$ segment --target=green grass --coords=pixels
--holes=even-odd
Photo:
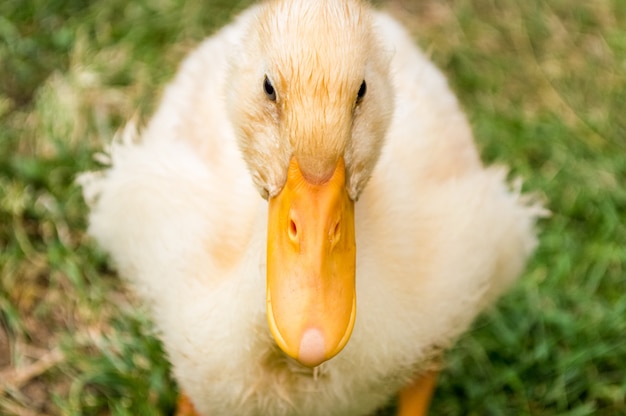
[[[621,0],[572,1],[566,0],[427,0],[376,2],[391,9],[412,31],[422,46],[448,75],[472,121],[484,160],[509,164],[513,175],[525,177],[525,188],[543,195],[553,216],[540,222],[541,244],[520,283],[449,352],[433,404],[432,415],[626,415],[626,132],[626,3]],[[96,167],[92,157],[133,114],[147,118],[183,55],[249,2],[190,0],[184,3],[169,1],[4,0],[0,7],[0,414],[108,414],[121,415],[168,414],[173,408],[177,390],[145,313],[107,265],[107,260],[85,235],[86,209],[74,180],[77,172]]]

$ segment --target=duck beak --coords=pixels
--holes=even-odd
[[[341,351],[350,337],[354,324],[356,312],[355,271],[356,251],[354,220],[354,202],[350,199],[345,186],[345,168],[343,159],[339,159],[332,177],[323,184],[312,184],[305,179],[295,158],[290,163],[286,184],[280,193],[269,201],[267,260],[267,318],[274,339],[284,352],[305,366],[314,367],[331,358]]]

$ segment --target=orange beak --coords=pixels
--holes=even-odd
[[[311,184],[303,176],[294,157],[289,166],[286,184],[280,193],[269,201],[267,260],[267,318],[274,339],[284,352],[304,365],[314,367],[331,358],[343,349],[351,335],[356,315],[355,268],[356,250],[354,220],[354,202],[349,198],[345,185],[345,169],[343,159],[338,160],[333,176],[324,184]]]

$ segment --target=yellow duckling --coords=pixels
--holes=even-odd
[[[505,170],[482,167],[468,123],[441,73],[428,61],[397,22],[357,0],[277,0],[253,6],[205,42],[185,60],[150,123],[140,134],[129,127],[110,148],[110,166],[106,171],[84,175],[81,180],[91,209],[90,231],[149,306],[184,396],[178,414],[225,415],[370,415],[400,392],[399,414],[424,414],[433,387],[439,357],[487,306],[515,280],[535,245],[533,226],[540,209],[505,184]]]

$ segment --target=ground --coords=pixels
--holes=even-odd
[[[431,414],[446,415],[613,415],[626,414],[626,187],[626,2],[619,0],[570,1],[566,0],[377,1],[405,23],[422,47],[447,74],[471,120],[484,161],[510,165],[512,177],[524,177],[524,190],[534,191],[545,200],[553,216],[540,222],[540,246],[519,283],[495,308],[484,315],[447,355]],[[128,118],[147,118],[181,58],[201,40],[249,3],[220,0],[158,1],[94,0],[8,0],[0,3],[0,415],[126,415],[169,414],[175,403],[176,387],[144,310],[128,293],[103,254],[86,235],[86,208],[74,180],[78,172],[98,167],[93,158]]]

